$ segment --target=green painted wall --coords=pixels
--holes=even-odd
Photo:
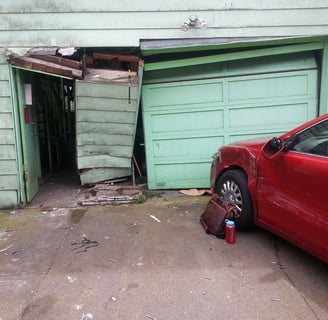
[[[85,0],[76,1],[56,0],[17,0],[13,1],[2,1],[0,5],[0,41],[4,46],[16,49],[43,46],[138,46],[140,39],[155,39],[231,37],[269,37],[319,35],[328,35],[328,27],[326,20],[328,13],[328,5],[326,0],[311,1],[305,0],[284,1],[240,0],[227,1],[215,0],[207,0],[203,1],[195,0],[159,0],[153,1],[145,0],[133,1],[125,0],[117,1],[99,0],[95,1]],[[190,15],[197,15],[208,22],[208,29],[192,29],[187,32],[181,31],[181,25],[187,20]]]
[[[17,194],[18,186],[18,176],[16,158],[17,160],[14,127],[14,118],[11,100],[11,90],[9,82],[9,68],[4,57],[4,51],[0,49],[0,207],[8,207],[17,204],[18,198]]]

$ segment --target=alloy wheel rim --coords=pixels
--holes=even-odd
[[[224,199],[228,203],[235,206],[240,213],[242,210],[242,195],[239,187],[237,183],[233,180],[226,180],[222,185],[220,189],[220,194]]]

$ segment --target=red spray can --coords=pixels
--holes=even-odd
[[[225,220],[226,226],[226,230],[225,228],[226,234],[226,243],[231,244],[235,243],[236,239],[236,227],[234,221],[232,221],[227,219]]]

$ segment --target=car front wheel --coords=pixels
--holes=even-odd
[[[239,217],[236,221],[236,225],[239,230],[243,230],[249,228],[253,226],[253,218],[252,201],[248,190],[247,183],[247,178],[243,171],[237,170],[229,170],[224,173],[219,179],[217,185],[217,192],[218,196],[222,198],[230,204],[235,206],[238,211]]]

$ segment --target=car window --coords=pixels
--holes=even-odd
[[[313,154],[328,157],[328,120],[319,123],[313,126],[298,134],[295,138],[293,146],[291,150],[297,151],[299,152]]]

